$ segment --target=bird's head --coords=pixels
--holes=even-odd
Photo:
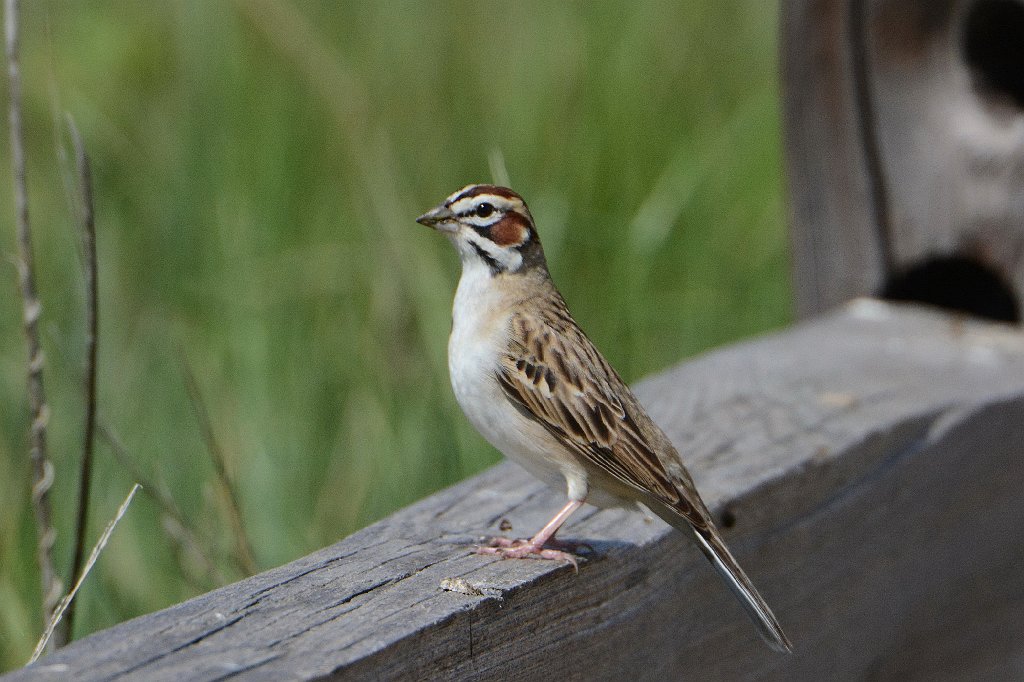
[[[464,265],[479,263],[486,265],[492,275],[521,272],[536,266],[544,266],[544,255],[529,210],[522,198],[512,190],[494,185],[475,184],[467,186],[451,195],[439,205],[416,219],[420,223],[447,235],[458,250]]]

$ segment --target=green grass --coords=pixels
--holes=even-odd
[[[412,219],[463,184],[492,179],[487,158],[497,149],[539,223],[552,271],[579,322],[630,382],[705,349],[786,324],[790,316],[779,135],[775,4],[757,0],[627,3],[370,3],[296,2],[274,12],[275,3],[218,0],[159,2],[24,2],[23,35],[31,204],[44,317],[59,568],[69,563],[82,411],[83,286],[58,144],[62,111],[74,115],[93,158],[100,255],[100,412],[150,477],[164,485],[190,520],[226,579],[235,579],[229,520],[183,384],[182,358],[193,368],[240,494],[243,517],[262,569],[298,557],[495,462],[499,457],[464,421],[449,391],[444,352],[459,263],[447,243]],[[4,259],[0,318],[0,670],[23,664],[41,628],[26,432],[25,354],[14,268]],[[78,636],[215,587],[193,559],[177,556],[156,503],[140,494],[80,594]],[[131,477],[99,446],[89,537],[95,538],[131,485]],[[16,253],[8,162],[0,168],[1,252]]]

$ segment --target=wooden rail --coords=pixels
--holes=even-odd
[[[565,537],[588,542],[595,550],[575,574],[569,566],[532,560],[502,560],[470,554],[472,542],[511,523],[510,533],[529,532],[561,504],[560,497],[506,463],[422,501],[304,559],[82,639],[4,680],[435,679],[603,679],[629,673],[634,679],[892,679],[908,672],[944,677],[1019,677],[1024,667],[1024,391],[1024,336],[1012,328],[862,298],[834,314],[761,339],[712,353],[640,383],[638,393],[692,465],[698,484],[726,527],[729,542],[795,641],[795,654],[783,657],[768,650],[696,548],[661,522],[618,511],[580,513],[565,529]]]

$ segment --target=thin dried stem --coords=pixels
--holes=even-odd
[[[84,393],[85,418],[80,465],[78,497],[72,566],[69,575],[74,576],[80,574],[84,557],[86,529],[89,516],[90,495],[96,422],[96,395],[98,320],[98,268],[97,264],[95,220],[90,160],[86,152],[77,127],[69,115],[68,124],[74,146],[80,195],[79,220],[83,252],[83,271],[86,296]],[[69,640],[73,635],[75,605],[73,601],[67,608],[63,621]]]
[[[107,544],[114,529],[126,512],[140,486],[139,483],[135,483],[113,518],[107,525],[99,538],[75,583],[70,592],[62,598],[50,619],[28,663],[34,663],[46,649],[47,645],[62,619],[62,617],[73,602],[83,582],[97,561],[100,554]]]
[[[54,569],[52,551],[55,538],[49,493],[53,480],[53,468],[47,456],[46,438],[49,413],[43,383],[43,356],[38,325],[41,311],[41,304],[37,294],[33,264],[32,236],[29,218],[24,141],[18,31],[19,0],[5,0],[5,32],[8,69],[10,133],[18,248],[17,267],[23,307],[23,320],[28,352],[28,399],[31,416],[30,437],[30,454],[33,470],[32,500],[38,535],[37,559],[40,569],[44,620],[50,621],[63,587]],[[50,641],[53,646],[61,646],[65,640],[60,631]]]
[[[197,419],[201,436],[214,466],[215,472],[227,499],[227,512],[232,525],[236,550],[234,556],[240,570],[249,575],[256,573],[257,568],[252,547],[243,524],[238,496],[228,471],[225,457],[213,430],[210,418],[197,383],[188,362],[182,357],[182,367],[187,393]]]
[[[161,509],[165,518],[164,527],[168,534],[179,549],[179,555],[187,555],[193,558],[201,567],[207,578],[219,585],[227,584],[227,580],[204,549],[206,545],[185,518],[177,504],[167,491],[165,486],[150,481],[138,466],[135,459],[114,432],[105,423],[97,422],[97,436],[107,444],[118,463],[127,470],[131,477],[141,484],[144,493],[150,497]]]

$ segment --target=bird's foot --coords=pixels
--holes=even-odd
[[[477,547],[476,552],[480,554],[496,555],[504,559],[519,558],[533,558],[547,560],[561,560],[570,563],[578,573],[577,557],[572,554],[583,546],[592,549],[589,545],[565,542],[552,539],[543,544],[523,539],[511,539],[503,537],[495,537],[490,539],[486,545]]]

